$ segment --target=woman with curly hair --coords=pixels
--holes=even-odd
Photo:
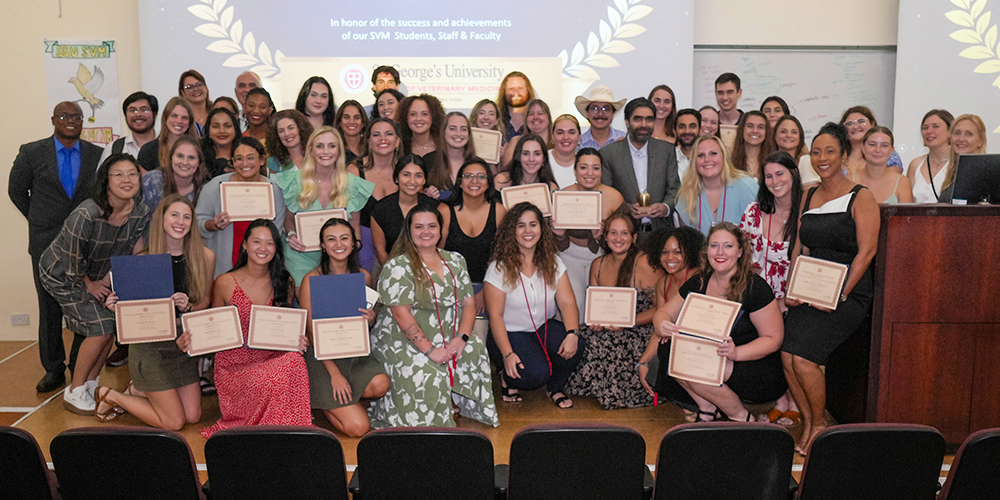
[[[493,261],[486,272],[484,290],[491,331],[487,343],[493,363],[502,369],[501,387],[504,402],[515,403],[522,400],[518,390],[532,390],[545,385],[547,394],[559,408],[568,409],[574,404],[563,392],[582,355],[578,330],[579,318],[575,296],[563,263],[558,256],[553,234],[538,208],[526,201],[511,207],[500,223],[494,243]],[[554,318],[558,309],[566,323]]]
[[[425,163],[429,164],[438,145],[445,116],[445,112],[438,98],[429,94],[405,97],[399,104],[396,115],[396,121],[399,126],[404,153],[410,153],[425,157]]]
[[[268,170],[273,173],[278,173],[297,168],[304,168],[306,152],[305,145],[315,129],[304,114],[295,110],[283,110],[274,114],[269,120],[266,143],[268,156],[265,164]]]

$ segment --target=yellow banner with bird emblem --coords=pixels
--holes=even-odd
[[[114,41],[100,40],[61,40],[45,40],[44,54],[46,69],[46,79],[49,107],[53,109],[61,102],[68,101],[77,104],[80,108],[84,122],[83,139],[93,143],[102,144],[110,143],[119,137],[122,117],[118,88],[117,59]]]

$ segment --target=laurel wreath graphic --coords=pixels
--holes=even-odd
[[[621,39],[635,37],[645,32],[646,28],[632,22],[647,16],[654,8],[644,5],[638,5],[643,0],[614,0],[613,5],[608,6],[608,19],[599,21],[598,34],[592,31],[588,35],[585,49],[582,42],[577,42],[570,55],[565,49],[558,54],[562,61],[564,73],[574,78],[597,81],[601,78],[593,67],[602,68],[618,67],[619,63],[611,54],[619,54],[634,51],[636,47]]]
[[[951,10],[944,15],[951,21],[962,28],[952,33],[950,37],[957,41],[971,45],[958,54],[962,58],[977,60],[985,60],[972,71],[981,74],[987,74],[1000,73],[1000,47],[997,43],[998,31],[997,25],[990,26],[991,16],[991,11],[984,11],[988,0],[949,0],[953,4],[963,10]],[[992,85],[1000,88],[1000,76],[993,81]],[[1000,134],[1000,126],[992,132]]]
[[[263,78],[273,77],[280,73],[280,69],[274,61],[284,57],[280,50],[275,51],[273,59],[270,49],[264,41],[258,45],[252,32],[248,30],[244,36],[242,19],[233,21],[234,13],[234,6],[226,7],[227,0],[198,0],[202,3],[188,7],[188,11],[197,17],[208,22],[195,27],[195,31],[208,37],[221,39],[211,43],[206,47],[209,51],[222,54],[234,54],[223,62],[223,66],[234,68],[248,68]]]

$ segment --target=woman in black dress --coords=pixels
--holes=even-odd
[[[419,156],[407,153],[396,163],[392,177],[398,187],[397,191],[386,196],[374,204],[371,213],[372,240],[376,257],[381,265],[385,264],[402,229],[407,215],[415,206],[426,204],[436,209],[439,201],[423,194],[427,171],[425,161]]]
[[[752,252],[748,237],[733,223],[723,222],[715,225],[710,229],[703,255],[701,271],[681,286],[678,295],[659,308],[654,316],[657,332],[665,341],[680,333],[675,322],[687,296],[692,292],[741,303],[742,307],[728,339],[717,348],[717,355],[727,358],[723,385],[719,386],[676,379],[698,405],[698,421],[710,421],[719,418],[719,410],[732,421],[751,421],[751,415],[742,402],[756,404],[776,401],[787,390],[779,353],[784,331],[781,313],[769,284],[752,270]],[[655,345],[649,345],[640,362],[640,366],[649,362],[656,353]]]
[[[796,259],[803,255],[849,265],[849,271],[839,303],[835,310],[786,298],[788,310],[782,356],[785,373],[795,402],[802,409],[804,425],[802,435],[797,444],[797,452],[804,453],[814,437],[826,427],[825,414],[826,391],[824,374],[819,367],[825,364],[830,354],[858,328],[872,305],[873,279],[869,266],[875,254],[879,229],[879,207],[871,192],[845,178],[843,170],[851,151],[851,144],[843,124],[826,123],[812,141],[811,163],[821,180],[819,186],[810,189],[802,206],[798,237],[792,253],[789,276],[793,276]]]

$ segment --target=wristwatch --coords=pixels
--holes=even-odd
[[[847,295],[843,294],[841,294],[839,300],[842,304],[842,302],[846,302],[847,298],[848,298]]]
[[[467,343],[469,340],[469,336],[470,335],[462,333],[464,334],[461,334],[461,339],[465,342]]]

